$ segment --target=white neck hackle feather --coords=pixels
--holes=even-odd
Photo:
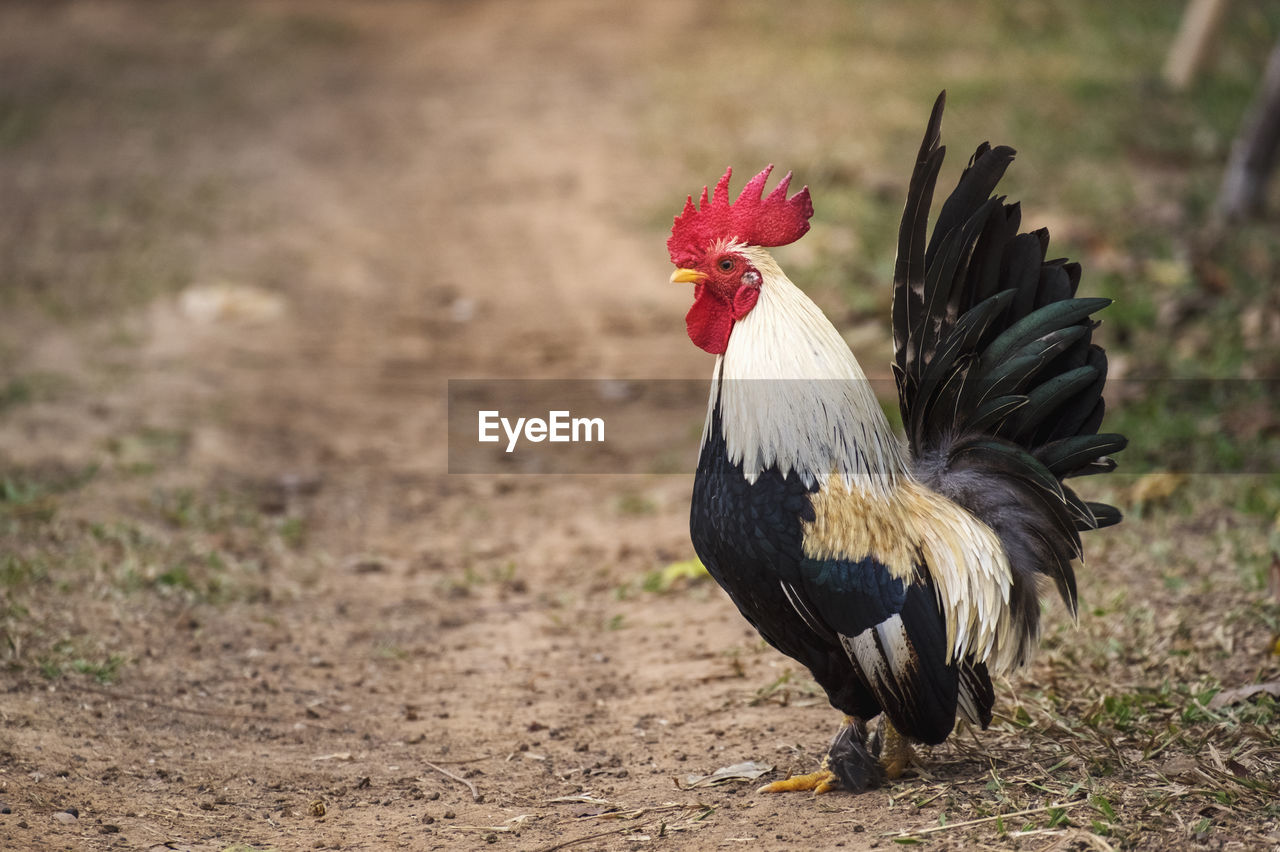
[[[744,478],[753,483],[761,472],[775,466],[784,477],[797,474],[808,487],[836,473],[848,488],[875,495],[888,494],[908,472],[904,449],[892,431],[867,379],[843,338],[817,306],[789,280],[767,251],[756,246],[730,245],[761,273],[761,292],[753,309],[733,326],[725,354],[718,357],[712,384],[707,427],[718,398],[729,461],[742,464]]]

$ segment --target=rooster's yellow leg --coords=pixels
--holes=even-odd
[[[915,758],[915,754],[910,740],[894,727],[886,715],[882,722],[881,730],[882,746],[879,759],[887,779],[893,780],[899,778]]]

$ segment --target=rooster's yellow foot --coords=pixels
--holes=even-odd
[[[837,776],[830,769],[822,768],[812,773],[794,776],[762,786],[756,792],[761,793],[772,793],[798,791],[811,791],[817,794],[821,794],[840,789],[841,785]]]

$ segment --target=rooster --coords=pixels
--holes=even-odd
[[[1046,260],[1047,230],[1019,234],[1020,207],[991,194],[1015,155],[1011,148],[982,143],[939,213],[926,245],[927,218],[945,149],[939,144],[944,92],[934,106],[912,175],[900,228],[893,286],[894,373],[907,443],[896,437],[852,352],[822,311],[790,281],[767,249],[796,242],[808,229],[813,210],[807,186],[788,198],[790,173],[764,197],[770,166],[750,180],[733,204],[729,200],[730,171],[676,216],[668,244],[676,282],[695,285],[686,331],[697,346],[717,356],[692,499],[690,535],[700,560],[766,642],[805,665],[845,718],[819,770],[768,785],[761,790],[861,791],[900,775],[914,757],[913,743],[939,744],[952,732],[958,716],[985,728],[992,718],[993,678],[1025,665],[1039,637],[1040,589],[1051,580],[1074,617],[1078,601],[1073,565],[1082,558],[1080,532],[1116,524],[1121,516],[1113,506],[1081,500],[1063,481],[1069,477],[1110,471],[1126,438],[1098,432],[1104,413],[1105,352],[1090,339],[1106,298],[1075,298],[1081,267],[1064,260]],[[869,738],[867,723],[879,715],[883,722]]]

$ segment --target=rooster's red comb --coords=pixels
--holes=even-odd
[[[768,196],[762,198],[763,189],[773,166],[769,165],[747,183],[734,203],[728,201],[728,186],[733,170],[728,168],[716,185],[709,201],[707,187],[703,189],[699,205],[695,205],[690,195],[682,213],[675,218],[668,246],[672,262],[679,267],[693,265],[713,243],[723,239],[736,239],[748,244],[765,247],[781,246],[794,242],[807,232],[813,209],[807,186],[788,199],[786,195],[792,175],[788,173]]]

